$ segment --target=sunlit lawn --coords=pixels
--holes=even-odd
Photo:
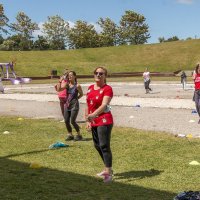
[[[142,72],[148,65],[150,72],[174,72],[178,70],[194,70],[196,62],[198,62],[200,41],[198,38],[194,40],[168,42],[156,44],[132,45],[123,45],[115,47],[91,48],[86,48],[74,50],[65,50],[33,51],[1,51],[0,56],[1,62],[7,62],[15,59],[17,64],[15,67],[16,72],[18,76],[48,76],[54,68],[60,75],[66,67],[76,71],[79,74],[91,74],[96,66],[105,66],[110,73],[119,72]]]
[[[58,141],[65,142],[65,128],[64,124],[53,120],[37,120],[25,119],[20,121],[15,117],[0,117],[0,195],[1,199],[37,200],[50,199],[54,200],[61,199],[119,199],[150,200],[172,200],[177,193],[187,190],[200,190],[199,176],[200,172],[200,166],[192,166],[188,163],[195,160],[200,162],[200,139],[189,139],[177,138],[165,133],[148,132],[129,128],[114,128],[112,135],[113,166],[114,172],[114,181],[110,184],[104,184],[101,179],[96,178],[95,174],[101,171],[103,167],[102,162],[99,157],[93,146],[90,133],[86,132],[82,124],[82,132],[87,141],[75,142],[68,142],[69,147],[55,150],[48,150],[49,145]],[[30,163],[36,163],[42,167],[38,169],[30,168]],[[9,131],[9,134],[3,134],[4,131]]]

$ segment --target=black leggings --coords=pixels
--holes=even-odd
[[[112,167],[112,153],[110,147],[111,132],[113,125],[111,124],[112,125],[107,125],[95,127],[92,127],[92,133],[94,145],[96,149],[99,153],[106,167]]]
[[[200,90],[196,90],[194,93],[194,99],[197,112],[200,118]]]
[[[150,86],[149,88],[150,82],[150,80],[149,80],[145,82],[144,83],[145,88],[147,91],[147,89],[151,90]]]
[[[71,123],[75,129],[77,131],[75,132],[79,132],[80,130],[80,129],[77,123],[76,124],[76,120],[79,110],[74,110],[68,111],[70,110],[65,109],[64,114],[65,124],[68,131],[68,133],[72,133],[72,128],[70,124],[70,117],[71,119]]]

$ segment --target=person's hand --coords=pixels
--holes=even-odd
[[[57,83],[54,87],[56,91],[58,91],[57,88]]]
[[[59,82],[61,82],[65,79],[64,78],[62,75],[59,80]]]
[[[91,130],[91,123],[90,122],[86,122],[86,129],[89,133]]]
[[[92,122],[95,117],[96,119],[96,115],[92,113],[93,114],[88,114],[88,117],[87,115],[86,119],[88,122]]]

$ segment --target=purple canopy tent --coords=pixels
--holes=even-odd
[[[0,63],[0,67],[3,75],[3,78],[9,79],[9,73],[10,75],[9,70],[10,69],[15,79],[17,77],[15,72],[14,69],[13,62],[10,63],[10,62],[7,63]],[[6,69],[6,73],[4,73],[4,66]],[[6,78],[5,76],[6,74]]]

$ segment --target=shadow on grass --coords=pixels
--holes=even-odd
[[[152,170],[138,171],[132,171],[120,173],[115,174],[115,179],[142,179],[148,177],[152,177],[158,175],[162,172],[164,171],[154,170],[156,169],[150,169]]]
[[[42,149],[40,150],[39,150],[27,152],[22,153],[10,154],[9,155],[0,157],[0,159],[5,158],[10,158],[23,155],[37,154],[38,153],[49,151],[51,149]]]
[[[121,199],[126,200],[130,199],[137,200],[172,200],[175,194],[168,192],[154,189],[146,188],[134,185],[120,183],[115,181],[110,184],[104,184],[101,179],[99,179],[89,176],[74,173],[70,172],[66,172],[53,169],[46,168],[34,169],[29,168],[29,164],[16,161],[0,157],[0,175],[1,179],[0,184],[0,193],[1,199],[5,199],[36,200],[64,200],[73,199],[78,200],[89,199],[104,200]],[[148,176],[149,172],[130,172],[127,176],[131,176],[135,174],[136,176],[141,177]],[[160,172],[153,172],[152,175],[155,175]],[[123,172],[123,176],[126,176]]]

